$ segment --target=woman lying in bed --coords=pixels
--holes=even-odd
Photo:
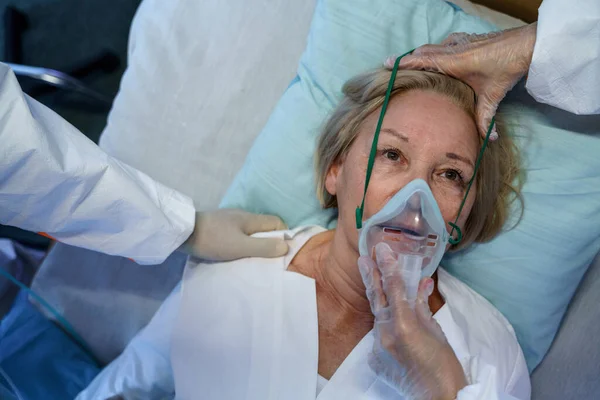
[[[369,153],[380,109],[391,72],[380,70],[351,79],[344,87],[344,98],[324,128],[316,154],[317,192],[324,207],[336,207],[339,212],[337,230],[311,226],[268,234],[286,238],[291,249],[287,255],[278,259],[249,258],[225,263],[212,263],[189,259],[181,285],[169,296],[148,325],[130,343],[121,356],[104,369],[78,399],[103,399],[119,394],[126,399],[181,399],[286,399],[393,399],[404,398],[369,369],[368,356],[373,347],[373,317],[358,267],[358,232],[355,225],[355,208],[361,202]],[[422,179],[429,185],[446,223],[455,219],[481,145],[474,121],[474,94],[466,84],[442,75],[419,71],[399,71],[379,139],[376,159],[366,199],[364,220],[380,210],[393,195],[414,179]],[[529,377],[523,355],[510,324],[491,304],[441,268],[434,275],[435,285],[428,304],[464,372],[467,386],[460,393],[458,398],[529,398]],[[505,134],[488,148],[458,223],[464,234],[462,245],[491,239],[502,229],[514,191],[510,185],[516,177],[518,157],[509,135]]]

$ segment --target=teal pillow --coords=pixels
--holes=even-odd
[[[521,146],[528,175],[523,191],[526,208],[521,222],[516,229],[504,233],[491,243],[478,245],[444,260],[445,267],[491,301],[513,324],[531,370],[536,366],[547,351],[570,299],[591,260],[600,248],[600,157],[600,139],[569,131],[577,122],[560,126],[553,125],[553,117],[565,115],[557,110],[535,104],[522,92],[503,109],[511,115],[512,129]],[[321,210],[314,191],[313,153],[320,128],[340,98],[343,82],[357,74],[379,66],[387,55],[401,53],[423,44],[440,42],[450,33],[458,31],[481,33],[495,30],[495,26],[462,12],[439,0],[370,1],[352,0],[320,0],[317,5],[306,48],[299,65],[298,75],[283,96],[249,153],[244,165],[223,200],[221,207],[239,207],[253,212],[280,215],[291,227],[308,224],[333,227],[336,216],[332,210]],[[595,119],[587,125],[600,127],[600,120]]]

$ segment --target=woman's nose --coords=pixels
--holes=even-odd
[[[420,212],[420,211],[422,207],[422,202],[420,192],[414,192],[409,198],[407,202],[408,209],[414,212]]]
[[[420,179],[424,181],[431,187],[431,183],[430,181],[431,175],[429,166],[418,167],[420,166],[415,165],[407,175],[402,178],[401,189],[409,183],[417,179]]]

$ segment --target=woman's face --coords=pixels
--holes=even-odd
[[[474,172],[474,166],[479,149],[479,139],[475,124],[470,116],[446,96],[430,91],[415,90],[395,97],[389,103],[379,136],[375,161],[366,197],[363,219],[367,219],[376,213],[400,190],[408,183],[419,178],[427,182],[437,202],[446,223],[454,222],[468,183]],[[332,166],[326,178],[325,185],[329,193],[337,196],[339,213],[338,228],[343,230],[352,244],[357,248],[358,234],[355,223],[355,209],[361,204],[369,155],[380,109],[366,119],[345,158]],[[457,224],[462,228],[471,210],[475,198],[476,188],[474,183]]]

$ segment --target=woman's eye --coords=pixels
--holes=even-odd
[[[444,172],[444,177],[449,180],[458,182],[462,182],[462,176],[459,171],[453,170],[449,170]]]
[[[400,159],[400,155],[399,152],[392,150],[387,150],[384,152],[384,156],[388,159],[392,161],[397,161]]]

